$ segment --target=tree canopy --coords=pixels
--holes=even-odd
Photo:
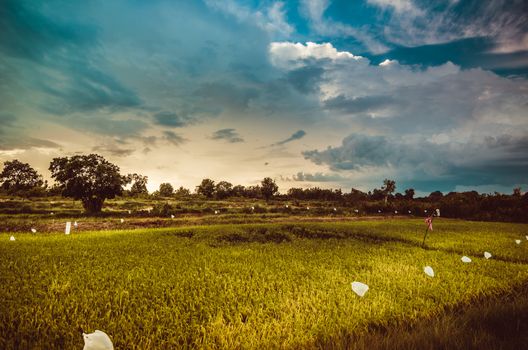
[[[3,170],[0,174],[0,178],[1,188],[9,193],[13,194],[32,189],[36,187],[41,187],[44,183],[40,174],[27,163],[23,163],[15,159],[16,160],[4,162],[4,166]]]
[[[148,191],[146,186],[148,181],[148,177],[139,174],[133,173],[135,174],[128,174],[126,178],[127,182],[128,183],[132,183],[132,185],[129,192],[131,196],[135,197],[148,195]]]
[[[122,188],[127,182],[127,178],[121,175],[119,167],[109,162],[99,155],[95,154],[88,155],[77,155],[70,157],[66,157],[54,158],[50,164],[49,170],[51,171],[52,176],[61,188],[63,196],[73,198],[82,201],[85,211],[92,213],[100,212],[105,199],[111,199],[118,195],[122,194]]]
[[[233,188],[232,184],[226,181],[221,181],[216,184],[216,197],[219,199],[224,199],[232,195]]]
[[[404,198],[407,199],[413,200],[411,199],[413,199],[415,194],[415,190],[412,188],[408,188],[410,189],[406,189],[405,192]]]
[[[269,177],[267,177],[262,180],[261,185],[261,192],[263,197],[267,200],[268,200],[274,195],[278,192],[278,187],[274,180]]]
[[[169,197],[173,196],[174,192],[174,190],[173,186],[169,183],[161,183],[159,187],[159,195],[163,197]]]
[[[200,185],[197,186],[196,191],[199,194],[201,194],[208,198],[212,198],[215,192],[215,183],[213,180],[209,179],[203,179]]]

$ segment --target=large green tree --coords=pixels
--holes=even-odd
[[[101,211],[105,199],[111,199],[118,195],[122,194],[123,187],[127,182],[127,178],[121,175],[119,167],[109,162],[99,155],[95,154],[88,155],[77,155],[70,157],[66,157],[54,158],[50,164],[49,170],[51,171],[52,176],[61,188],[63,196],[73,198],[81,201],[86,212],[92,213],[96,213]]]
[[[1,188],[9,193],[14,194],[33,189],[37,187],[41,187],[44,183],[40,174],[27,163],[23,163],[15,159],[16,160],[4,162],[4,166],[3,170],[0,174],[0,180]]]

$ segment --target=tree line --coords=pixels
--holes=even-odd
[[[119,196],[144,197],[149,196],[147,188],[148,177],[137,173],[122,175],[118,166],[109,162],[101,156],[96,154],[54,158],[51,162],[49,168],[54,183],[51,187],[37,171],[28,164],[16,160],[4,162],[4,167],[0,175],[0,188],[5,194],[25,197],[55,195],[60,195],[81,201],[86,212],[91,213],[101,212],[104,201]],[[235,196],[253,198],[263,198],[268,200],[278,193],[278,187],[273,179],[266,177],[261,181],[260,185],[245,187],[240,185],[234,186],[225,180],[217,183],[210,179],[205,179],[195,188],[195,194],[210,198],[223,199]],[[152,196],[156,197],[191,196],[190,190],[181,187],[175,191],[170,183],[162,183],[159,188]]]
[[[445,195],[439,191],[435,191],[422,198],[415,198],[415,189],[407,188],[401,193],[396,193],[396,182],[386,178],[381,187],[365,192],[353,188],[348,192],[344,192],[340,189],[304,188],[291,188],[284,194],[279,194],[277,185],[273,179],[266,177],[257,185],[250,186],[234,185],[226,181],[216,182],[205,177],[193,192],[181,186],[176,189],[169,183],[162,183],[157,191],[150,195],[147,189],[148,177],[137,173],[121,175],[119,167],[96,154],[54,158],[49,167],[54,184],[50,186],[37,171],[28,164],[15,160],[5,162],[3,170],[0,174],[0,190],[6,194],[25,197],[61,195],[81,201],[86,212],[91,213],[100,212],[106,199],[111,199],[120,196],[128,197],[173,198],[185,199],[194,196],[220,200],[231,198],[272,199],[302,201],[330,201],[344,207],[361,208],[364,212],[393,211],[404,208],[410,212],[415,212],[428,205],[441,208],[443,216],[479,220],[528,221],[526,213],[528,209],[528,192],[523,195],[520,188],[515,188],[510,196],[498,193],[490,194],[480,194],[476,191],[462,192],[451,192]]]

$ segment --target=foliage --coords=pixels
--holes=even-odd
[[[262,193],[261,188],[259,185],[255,185],[253,186],[249,186],[245,187],[244,193],[244,197],[251,198],[262,198]]]
[[[341,200],[343,195],[342,191],[339,189],[335,190],[327,189],[322,189],[318,187],[304,189],[300,188],[290,188],[287,193],[288,197],[292,199],[305,200],[315,200],[336,201]]]
[[[148,191],[146,186],[148,181],[148,177],[139,174],[133,173],[135,174],[128,174],[126,177],[126,182],[128,183],[132,183],[132,185],[129,191],[130,195],[133,197],[144,196],[148,195]]]
[[[215,191],[215,195],[217,199],[224,199],[231,196],[233,193],[233,185],[230,183],[226,181],[221,181],[216,184]]]
[[[374,201],[380,200],[385,198],[386,199],[388,195],[387,194],[383,189],[380,189],[374,188],[371,194],[369,191],[369,198],[372,200],[376,200]],[[385,203],[386,205],[386,200]]]
[[[42,187],[44,183],[40,174],[27,163],[23,163],[15,159],[16,160],[4,162],[4,166],[3,170],[0,174],[0,180],[1,188],[10,194],[23,194],[27,191]]]
[[[50,164],[49,171],[50,169],[52,177],[61,187],[63,196],[73,198],[81,201],[86,212],[91,213],[96,213],[101,211],[104,201],[122,193],[122,187],[126,182],[126,178],[120,175],[119,167],[109,162],[99,155],[94,154],[88,155],[77,155],[69,157],[54,158]]]
[[[435,192],[431,192],[428,197],[431,201],[437,201],[441,199],[442,199],[443,195],[444,194],[440,191],[433,191]]]
[[[212,180],[207,178],[202,180],[201,184],[196,187],[196,193],[200,194],[208,198],[212,198],[215,192],[215,182]]]
[[[189,189],[185,188],[182,186],[180,186],[174,193],[176,197],[189,197],[191,194]]]
[[[267,200],[268,200],[275,195],[278,191],[278,187],[274,180],[269,177],[267,177],[262,180],[261,185],[261,192],[263,197]]]
[[[174,190],[172,185],[169,183],[161,183],[159,187],[159,195],[163,197],[170,197],[174,194]]]
[[[368,199],[368,195],[365,193],[359,190],[352,188],[350,193],[346,194],[348,193],[343,194],[344,198],[348,201],[353,202],[363,201]]]
[[[413,199],[415,194],[415,190],[412,188],[408,188],[410,189],[406,189],[405,192],[404,199],[408,200],[412,200]]]
[[[153,207],[152,214],[155,215],[163,217],[167,217],[174,213],[174,208],[168,203],[162,203],[158,204]]]
[[[245,195],[246,188],[242,185],[235,185],[232,189],[232,191],[231,192],[233,197],[244,197]]]

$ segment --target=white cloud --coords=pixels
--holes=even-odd
[[[383,62],[379,63],[379,66],[385,67],[389,67],[393,65],[398,64],[398,61],[396,60],[385,59]]]
[[[302,60],[312,59],[319,60],[325,59],[334,60],[346,60],[350,59],[356,61],[363,59],[361,56],[356,56],[349,52],[345,51],[339,51],[332,46],[332,44],[328,43],[319,44],[311,42],[307,42],[305,46],[303,43],[280,42],[272,42],[269,47],[270,61],[271,59],[272,64],[278,67],[288,69],[297,68],[306,64]]]

